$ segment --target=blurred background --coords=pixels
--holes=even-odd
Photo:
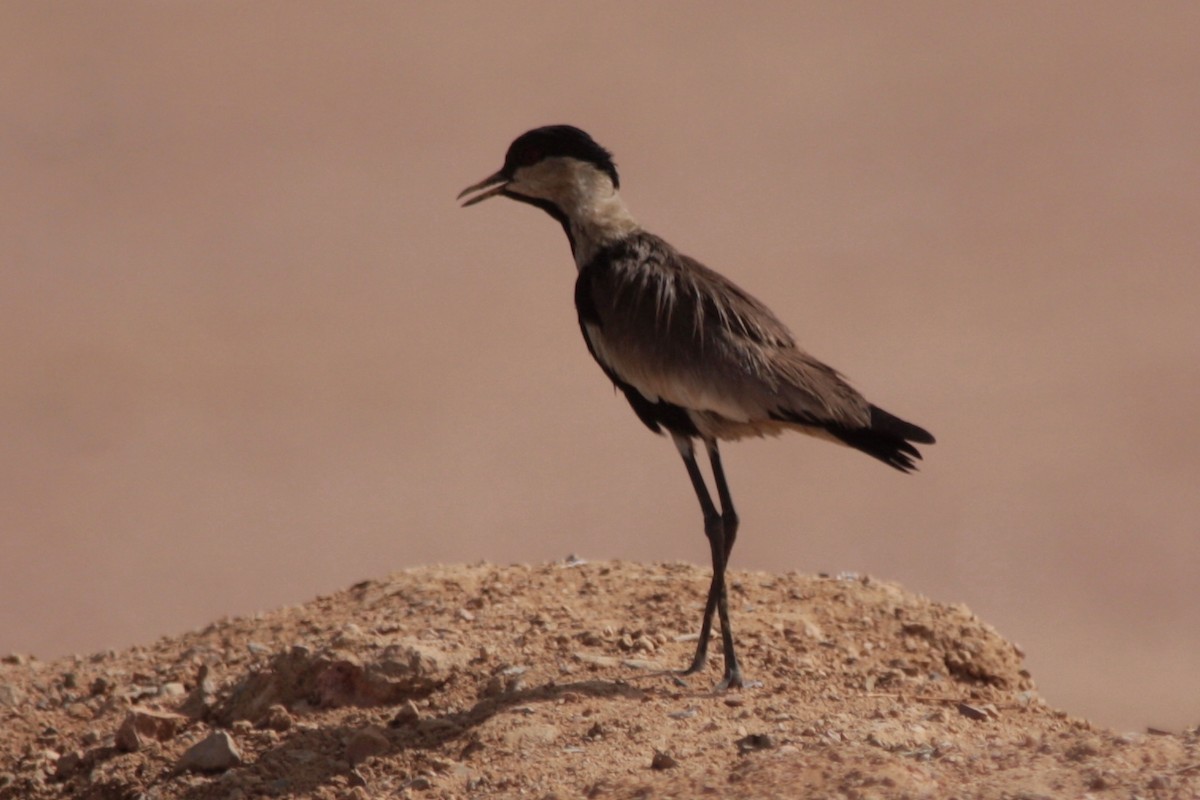
[[[843,370],[873,401],[937,434],[920,473],[905,477],[860,454],[800,436],[727,446],[726,466],[743,521],[734,568],[868,573],[945,602],[963,602],[1023,647],[1039,687],[1052,704],[1122,729],[1200,724],[1200,269],[1200,4],[1183,3],[759,3],[739,11],[681,3],[280,3],[3,3],[0,15],[0,650],[54,656],[146,642],[230,615],[299,602],[402,567],[435,562],[539,562],[566,557],[709,561],[696,501],[672,445],[646,432],[588,356],[575,321],[572,260],[560,227],[535,209],[499,200],[461,211],[454,195],[498,168],[511,139],[537,124],[573,122],[615,152],[627,203],[645,225],[767,300],[807,349]]]

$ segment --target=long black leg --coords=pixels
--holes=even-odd
[[[725,544],[724,554],[727,563],[735,541],[739,525],[739,518],[735,511],[719,454],[717,443],[714,441],[707,444],[711,464],[722,510]]]
[[[727,534],[726,525],[731,522],[732,537],[736,536],[737,522],[714,441],[708,445],[719,495],[725,514],[720,513],[713,503],[695,459],[692,440],[677,438],[676,441],[701,507],[705,522],[705,534],[709,541],[712,560],[712,578],[705,606],[697,649],[692,664],[683,674],[692,674],[702,669],[706,662],[714,609],[718,611],[722,627],[722,636],[725,653],[725,676],[717,688],[740,687],[744,684],[736,658],[728,612],[725,583],[725,566],[734,539]]]
[[[722,509],[723,549],[721,563],[721,588],[717,603],[717,608],[722,628],[722,638],[725,655],[725,673],[719,688],[744,686],[744,681],[736,656],[728,609],[727,591],[724,574],[737,534],[739,519],[734,508],[722,465],[716,440],[706,442],[715,483]],[[711,607],[706,607],[706,619],[711,618],[712,611]]]
[[[694,451],[691,440],[675,440],[679,448],[699,502],[704,517],[705,533],[709,541],[713,565],[712,580],[709,591],[696,652],[692,664],[683,673],[690,674],[700,671],[706,663],[708,643],[711,633],[712,610],[723,587],[722,580],[722,571],[718,569],[724,552],[724,543],[723,524],[719,513],[713,503],[694,456]]]

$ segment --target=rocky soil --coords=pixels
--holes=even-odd
[[[684,564],[587,563],[572,559],[547,566],[438,566],[409,570],[298,606],[219,623],[146,646],[48,662],[11,654],[0,663],[0,798],[472,798],[802,797],[807,798],[1200,798],[1200,731],[1123,733],[1106,730],[1045,705],[1022,666],[1021,651],[961,606],[946,606],[866,577],[734,572],[730,598],[744,671],[761,686],[720,693],[711,690],[720,675],[719,644],[706,673],[681,682],[671,671],[689,661],[708,580],[708,571]]]

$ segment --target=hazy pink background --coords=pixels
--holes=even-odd
[[[52,656],[145,642],[229,615],[298,602],[404,566],[433,562],[536,562],[565,557],[708,561],[698,510],[674,448],[646,432],[588,357],[574,320],[572,263],[561,229],[539,212],[502,200],[460,211],[454,194],[498,168],[510,139],[536,124],[574,122],[616,152],[628,203],[645,224],[766,299],[810,350],[847,372],[875,402],[936,432],[922,473],[906,478],[859,454],[801,437],[728,446],[725,461],[744,522],[735,568],[871,573],[943,601],[962,601],[1026,648],[1030,667],[1051,703],[1122,728],[1200,723],[1200,4],[1182,3],[772,3],[735,11],[678,3],[5,3],[0,10],[0,650]]]

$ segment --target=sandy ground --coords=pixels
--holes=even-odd
[[[409,570],[298,606],[214,624],[143,647],[47,662],[10,654],[0,665],[0,799],[66,798],[424,797],[641,798],[662,797],[951,798],[1189,798],[1200,796],[1200,731],[1119,733],[1050,708],[1037,693],[1019,650],[962,606],[945,606],[868,577],[737,572],[730,599],[744,667],[757,687],[716,693],[719,663],[684,682],[668,671],[688,662],[707,581],[705,571],[679,564],[568,561],[540,566],[443,566]]]

